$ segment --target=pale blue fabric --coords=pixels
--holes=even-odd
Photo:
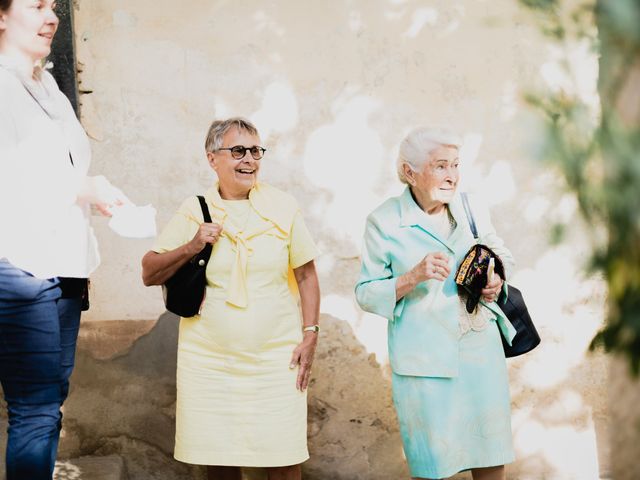
[[[447,478],[460,471],[472,468],[503,465],[514,461],[510,415],[510,400],[506,364],[498,330],[492,321],[486,330],[470,331],[460,339],[460,353],[459,376],[451,378],[409,376],[393,374],[393,396],[398,418],[405,453],[412,477],[434,479]]]
[[[442,238],[435,230],[428,216],[417,206],[408,188],[401,195],[388,199],[368,216],[365,230],[361,272],[356,288],[356,299],[363,310],[388,318],[389,357],[393,373],[393,393],[407,459],[413,476],[431,478],[444,478],[464,469],[499,465],[513,461],[508,383],[505,360],[498,329],[511,341],[516,332],[496,303],[481,303],[480,308],[489,308],[493,317],[486,330],[461,335],[459,323],[459,299],[454,277],[457,267],[474,241],[459,196],[448,205],[457,225],[448,238]],[[395,285],[398,277],[411,269],[430,252],[443,252],[450,257],[451,275],[443,282],[432,280],[420,284],[397,303],[395,299]],[[502,260],[508,278],[513,266],[513,257],[495,232],[487,210],[476,200],[470,199],[482,243],[488,245]]]
[[[454,377],[458,375],[459,349],[458,296],[454,276],[457,267],[474,241],[459,196],[455,197],[449,208],[458,225],[446,240],[436,233],[427,215],[418,207],[407,188],[402,195],[388,199],[367,217],[360,277],[355,289],[356,299],[363,310],[388,318],[388,345],[391,366],[395,374],[423,376]],[[431,280],[422,283],[396,303],[395,298],[395,285],[398,277],[411,269],[429,253],[442,251],[451,258],[451,273],[445,282]],[[513,265],[512,255],[495,232],[486,209],[475,200],[471,199],[481,242],[489,246],[502,260],[508,277]],[[481,304],[490,309],[506,337],[512,340],[515,330],[496,303]]]

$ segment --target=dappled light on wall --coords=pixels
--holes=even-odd
[[[543,422],[532,420],[521,422],[523,416],[528,413],[524,410],[520,410],[514,414],[512,421],[515,447],[519,453],[519,461],[524,474],[518,476],[519,479],[558,478],[573,478],[583,480],[598,480],[599,466],[596,437],[593,424],[589,421],[586,425],[578,427],[570,425],[558,426],[551,426]],[[568,472],[573,474],[569,477],[556,477],[554,472]],[[528,475],[527,470],[537,472]]]
[[[375,354],[376,361],[386,370],[388,366],[387,333],[387,320],[383,318],[370,313],[362,312],[357,305],[353,296],[346,296],[331,294],[322,296],[321,309],[321,313],[326,314],[338,319],[348,322],[352,329],[354,334],[358,340],[365,348],[367,352]]]
[[[379,134],[369,123],[369,116],[382,106],[379,101],[364,95],[356,95],[350,98],[335,100],[333,107],[336,116],[333,123],[319,127],[308,136],[303,157],[305,175],[311,184],[332,193],[328,204],[323,206],[324,217],[331,220],[326,223],[328,233],[349,242],[353,253],[359,245],[365,218],[375,197],[374,188],[384,161],[387,161]]]
[[[262,104],[259,110],[252,114],[250,118],[255,124],[260,126],[260,132],[263,140],[268,139],[273,134],[280,134],[288,132],[294,128],[298,122],[298,105],[296,97],[290,85],[284,82],[280,82],[276,81],[268,85],[264,90]]]
[[[516,0],[438,0],[427,4],[420,0],[330,0],[321,4],[298,2],[198,2],[178,15],[160,1],[149,12],[146,2],[121,2],[115,15],[108,0],[80,1],[82,82],[96,92],[85,96],[84,121],[94,133],[95,169],[105,169],[141,200],[156,197],[161,224],[166,221],[185,197],[204,190],[214,178],[201,150],[204,134],[211,120],[242,114],[256,123],[267,151],[259,178],[294,195],[323,254],[316,261],[322,289],[321,344],[327,355],[314,365],[315,384],[310,388],[311,410],[323,415],[310,465],[346,468],[363,465],[361,473],[341,476],[355,480],[409,477],[367,469],[375,454],[360,463],[368,445],[378,444],[386,462],[403,461],[399,440],[388,440],[397,422],[380,416],[378,403],[367,423],[352,424],[351,412],[378,402],[391,410],[386,319],[362,311],[355,302],[353,289],[358,277],[362,236],[367,215],[385,199],[403,192],[394,170],[398,144],[408,131],[420,125],[446,125],[463,135],[460,188],[490,205],[494,225],[517,261],[512,284],[521,289],[542,337],[542,344],[527,356],[509,360],[518,461],[509,469],[518,480],[549,478],[597,479],[602,458],[595,454],[596,442],[607,444],[600,425],[609,421],[601,400],[606,388],[604,356],[586,354],[588,342],[602,322],[603,287],[598,279],[588,281],[579,273],[585,258],[585,237],[594,235],[593,229],[575,229],[571,238],[557,246],[548,246],[549,231],[555,221],[572,221],[576,216],[576,200],[558,191],[558,174],[528,159],[544,148],[540,126],[527,124],[522,93],[543,85],[575,92],[596,105],[597,57],[583,45],[571,46],[569,53],[548,45],[531,23],[517,12]],[[155,319],[163,311],[160,293],[140,287],[138,260],[150,245],[117,243],[104,225],[97,223],[98,234],[110,247],[96,276],[91,319]],[[363,390],[361,381],[375,386],[357,406],[352,399]],[[379,430],[364,428],[378,418],[384,418]],[[571,57],[568,74],[562,61],[565,53]],[[331,472],[314,478],[339,478]],[[337,458],[320,458],[326,450]]]
[[[548,47],[549,53],[549,60],[540,66],[540,75],[549,89],[554,92],[563,92],[576,97],[581,101],[587,104],[595,112],[599,112],[599,98],[597,90],[597,83],[593,81],[598,77],[598,60],[593,51],[591,43],[585,39],[579,42],[574,42],[564,47],[555,45]]]
[[[404,37],[415,38],[425,26],[435,26],[438,19],[438,11],[433,8],[419,8],[413,12],[411,25],[408,30],[404,33]]]

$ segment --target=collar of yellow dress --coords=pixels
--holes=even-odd
[[[292,196],[268,184],[258,182],[251,190],[249,194],[249,200],[253,209],[263,218],[274,223],[279,230],[287,237],[290,233],[294,218],[299,209],[298,204]],[[218,189],[218,182],[216,181],[204,196],[216,211],[211,212],[213,217],[220,219],[226,218],[226,210]]]
[[[227,303],[239,308],[246,308],[248,304],[247,279],[246,281],[248,257],[252,251],[247,241],[260,232],[235,232],[224,225],[227,214],[224,203],[219,193],[218,182],[213,185],[204,196],[213,208],[210,213],[213,220],[220,222],[223,226],[223,233],[234,244],[236,255],[227,292]],[[257,183],[249,193],[249,200],[252,207],[257,214],[274,225],[281,231],[283,237],[289,236],[298,207],[297,203],[292,196],[276,188],[264,183]],[[292,272],[289,271],[289,285],[293,292],[297,294],[297,290],[292,283]]]

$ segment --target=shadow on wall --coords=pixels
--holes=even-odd
[[[175,379],[178,321],[174,314],[164,313],[149,333],[138,338],[126,353],[108,360],[97,360],[84,345],[80,344],[70,397],[65,405],[64,427],[59,457],[68,460],[59,464],[56,480],[134,480],[206,479],[204,468],[181,463],[172,459],[175,413]],[[304,466],[304,480],[381,480],[409,478],[402,451],[395,413],[392,406],[388,367],[381,367],[356,338],[348,322],[324,314],[322,339],[319,344],[309,398],[309,445],[311,458]],[[583,463],[597,462],[595,451],[587,452],[579,446],[554,452],[546,448],[566,430],[569,439],[575,439],[575,431],[584,431],[586,436],[592,435],[594,418],[596,438],[586,438],[584,444],[606,443],[606,421],[593,413],[602,409],[597,405],[587,405],[576,400],[583,384],[590,380],[601,381],[607,366],[604,358],[596,359],[593,363],[580,365],[571,371],[567,382],[547,388],[513,391],[514,435],[519,452],[518,462],[508,468],[508,478],[556,478],[564,470],[560,458],[580,454]],[[267,480],[262,469],[247,469],[244,480]],[[511,377],[520,375],[523,364],[519,359],[512,362]],[[471,479],[469,472],[453,477],[459,480]],[[544,350],[538,350],[529,355],[549,355]],[[585,471],[597,472],[596,466],[586,466]],[[102,472],[95,477],[90,471]]]
[[[149,333],[137,339],[126,353],[108,360],[98,360],[80,343],[70,396],[65,405],[64,429],[58,457],[71,461],[60,466],[57,480],[77,479],[90,480],[75,465],[78,458],[119,457],[124,465],[122,477],[104,476],[105,480],[125,478],[139,480],[206,479],[204,468],[180,463],[173,459],[175,407],[175,380],[178,322],[174,314],[164,313]],[[326,315],[322,317],[323,336],[318,349],[309,399],[309,446],[311,458],[304,466],[304,480],[382,480],[408,478],[392,403],[388,375],[356,339],[347,323]],[[265,473],[258,469],[251,469],[245,473],[247,480],[263,480]]]
[[[104,478],[85,475],[87,461],[120,471],[122,475],[104,476],[105,480],[206,479],[204,468],[180,463],[173,459],[175,408],[175,379],[178,321],[174,315],[165,312],[149,333],[138,338],[127,352],[109,360],[95,360],[90,350],[79,347],[71,394],[65,406],[64,428],[59,457],[71,460],[59,466],[56,480],[99,480]],[[382,368],[357,339],[348,323],[325,314],[322,319],[324,327],[317,354],[309,398],[309,446],[311,458],[304,466],[304,480],[381,480],[409,478],[404,458],[392,403],[388,368]],[[590,364],[582,364],[571,371],[566,383],[545,389],[523,389],[513,393],[515,445],[522,441],[518,461],[508,468],[508,478],[547,479],[563,471],[561,458],[579,454],[586,463],[598,461],[581,448],[561,449],[554,453],[545,448],[565,429],[574,440],[576,431],[584,431],[587,437],[594,427],[589,424],[594,417],[596,439],[586,439],[584,443],[606,443],[606,426],[603,417],[592,414],[601,408],[597,405],[583,405],[570,392],[583,392],[593,381],[601,381],[607,365],[603,356]],[[264,472],[258,468],[245,471],[245,480],[267,480]],[[512,377],[520,374],[522,362],[514,360],[511,369]],[[453,477],[459,480],[470,479],[469,472]],[[549,355],[541,350],[529,355]],[[0,447],[4,447],[4,438],[0,438]],[[539,442],[531,440],[538,435]],[[584,470],[597,471],[597,467]]]

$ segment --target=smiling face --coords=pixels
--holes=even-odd
[[[250,152],[246,151],[242,159],[234,159],[230,150],[218,150],[207,153],[210,165],[216,171],[219,181],[219,190],[223,199],[235,200],[248,198],[249,193],[257,181],[257,177],[260,166],[260,160],[253,159]],[[245,130],[233,127],[224,134],[221,148],[230,148],[236,146],[242,146],[248,148],[260,145],[260,139],[257,135],[253,135]]]
[[[423,209],[428,212],[441,208],[453,199],[459,180],[458,166],[459,162],[457,146],[440,146],[431,152],[427,161],[421,171],[415,172],[405,163],[405,175],[414,195]]]
[[[8,10],[0,12],[0,52],[24,56],[34,62],[42,59],[49,55],[53,38],[58,26],[58,19],[54,11],[56,1],[50,0],[13,0]]]

